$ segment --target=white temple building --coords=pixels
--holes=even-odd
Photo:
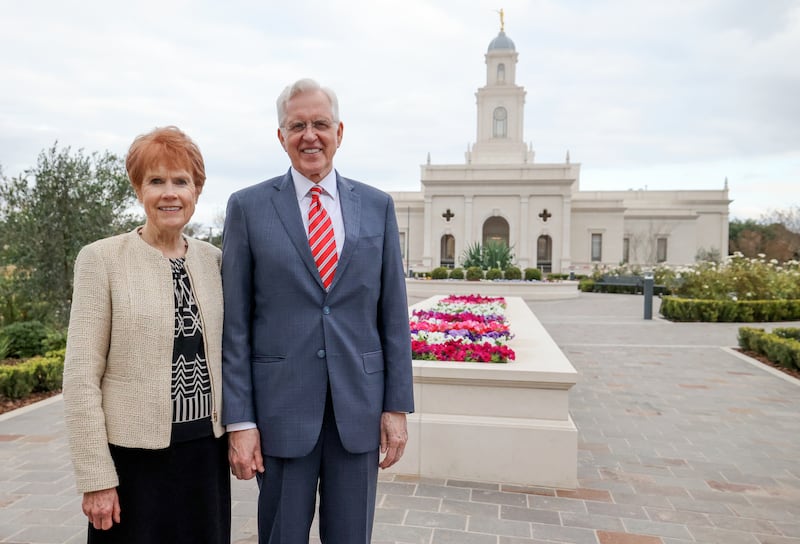
[[[460,266],[463,251],[473,243],[499,239],[511,247],[520,268],[535,267],[547,272],[588,272],[596,265],[616,266],[624,262],[643,265],[693,263],[699,251],[727,254],[728,240],[729,204],[727,181],[721,190],[621,191],[580,191],[580,164],[570,162],[568,151],[563,163],[535,163],[533,148],[523,140],[525,89],[516,83],[517,50],[501,26],[501,31],[490,43],[485,57],[486,85],[477,90],[477,140],[467,150],[464,164],[436,165],[428,162],[421,167],[421,191],[393,193],[406,267],[414,271],[427,271],[439,266]]]

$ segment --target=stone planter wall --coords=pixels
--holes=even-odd
[[[518,297],[526,301],[541,300],[570,299],[579,297],[578,281],[539,282],[523,281],[489,281],[485,280],[477,281],[455,280],[429,280],[406,278],[406,286],[409,300],[412,304],[434,296],[446,294],[463,295],[479,293],[486,296]]]
[[[517,360],[504,364],[413,361],[416,412],[409,415],[409,442],[404,458],[389,471],[425,477],[573,488],[577,483],[577,430],[569,414],[568,392],[578,379],[576,371],[521,298],[506,296],[508,318],[515,337],[509,344],[515,351]],[[440,297],[433,297],[415,305],[411,309],[428,307]],[[478,293],[489,296],[482,288]]]

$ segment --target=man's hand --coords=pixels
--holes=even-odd
[[[247,480],[251,479],[258,473],[262,473],[265,471],[260,444],[260,434],[257,428],[228,432],[228,439],[229,449],[228,456],[232,474],[239,480]]]
[[[115,488],[83,493],[82,510],[95,529],[102,530],[107,530],[111,528],[114,523],[120,523],[120,515],[121,511],[117,492]]]
[[[379,466],[383,469],[389,468],[397,462],[402,456],[408,439],[406,414],[402,412],[383,412],[381,418],[381,435],[380,452],[385,455]]]

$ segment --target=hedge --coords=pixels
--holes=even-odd
[[[706,300],[681,298],[674,296],[664,296],[661,303],[660,312],[666,319],[682,322],[767,322],[800,320],[800,299],[780,300],[744,301],[728,300]]]
[[[526,281],[531,281],[535,280],[538,281],[542,279],[542,273],[540,269],[534,268],[525,268],[524,273],[524,277]]]
[[[55,391],[61,389],[64,361],[64,349],[50,352],[43,356],[33,357],[24,362],[14,365],[0,365],[0,395],[12,399],[24,398],[34,392]]]
[[[479,267],[468,267],[466,270],[466,279],[469,281],[478,281],[483,279],[483,270]]]
[[[800,339],[800,329],[781,329],[768,333],[763,329],[748,327],[739,328],[738,343],[743,350],[752,351],[765,356],[771,361],[789,369],[800,370]]]

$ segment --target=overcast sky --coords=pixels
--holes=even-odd
[[[465,150],[476,138],[475,91],[486,83],[485,52],[499,30],[499,8],[505,9],[505,30],[518,50],[517,83],[526,88],[525,141],[533,143],[537,163],[562,162],[568,150],[573,163],[580,163],[582,190],[649,189],[721,189],[728,178],[733,218],[757,218],[766,211],[800,204],[800,0],[658,0],[445,0],[143,1],[83,0],[79,2],[0,0],[0,162],[7,177],[33,166],[40,151],[56,143],[89,152],[108,150],[123,156],[134,137],[157,126],[176,124],[196,140],[205,156],[208,180],[194,220],[208,224],[223,211],[230,192],[286,171],[289,163],[276,138],[275,98],[289,82],[309,76],[336,90],[346,131],[334,164],[340,173],[389,191],[420,189],[420,168],[429,153],[433,164],[463,164]]]

